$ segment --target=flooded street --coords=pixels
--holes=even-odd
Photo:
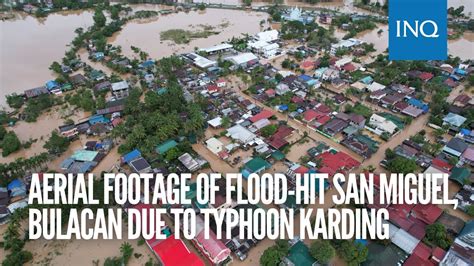
[[[38,19],[23,13],[17,13],[17,18],[0,22],[0,92],[0,107],[6,106],[5,96],[14,92],[21,93],[25,90],[44,85],[46,81],[56,78],[54,73],[48,69],[53,61],[61,61],[67,48],[67,46],[75,36],[74,29],[81,27],[85,28],[92,25],[92,13],[88,11],[72,11],[52,14],[45,18]]]
[[[22,143],[32,140],[37,140],[27,149],[22,149],[6,157],[0,156],[0,163],[8,163],[13,161],[17,158],[28,158],[46,151],[43,147],[44,144],[48,139],[52,131],[63,125],[66,119],[71,119],[76,122],[90,115],[91,114],[81,111],[76,111],[71,115],[65,115],[66,112],[57,106],[50,111],[39,116],[36,122],[32,123],[28,123],[24,121],[19,121],[12,127],[6,128],[9,130],[14,131]]]
[[[124,27],[122,31],[117,33],[108,40],[114,45],[120,45],[124,54],[130,57],[134,55],[130,47],[133,46],[138,47],[147,52],[151,57],[156,59],[171,55],[174,53],[192,52],[196,46],[202,48],[212,46],[228,40],[234,37],[241,37],[243,33],[252,35],[261,31],[260,21],[267,19],[268,15],[266,13],[262,13],[234,10],[208,9],[204,11],[192,11],[188,13],[181,12],[151,19],[137,20],[130,22]],[[204,38],[191,40],[188,44],[177,45],[169,41],[160,41],[160,33],[167,30],[174,29],[181,29],[193,31],[200,30],[201,25],[208,25],[213,27],[219,34],[209,36],[208,38]]]

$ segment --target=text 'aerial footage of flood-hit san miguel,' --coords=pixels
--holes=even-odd
[[[447,0],[445,27],[434,29],[446,33],[447,57],[433,60],[394,60],[389,54],[392,31],[388,7],[398,0],[289,0],[3,0],[0,6],[0,260],[4,266],[29,265],[159,265],[171,266],[224,265],[304,266],[321,265],[401,265],[416,266],[449,265],[469,266],[474,264],[474,0]],[[123,209],[123,235],[139,221],[125,218],[133,210],[166,209],[157,228],[165,238],[62,239],[30,238],[29,210],[47,206],[29,201],[34,179],[43,180],[50,172],[76,177],[87,173],[91,192],[98,200],[103,198],[106,174],[152,174],[166,178],[172,174],[190,173],[185,197],[190,203],[123,203],[98,201],[95,205],[81,201],[71,204],[48,204],[61,214],[52,220],[60,221],[58,232],[70,229],[72,214],[85,209]],[[363,237],[338,238],[284,237],[279,239],[244,237],[239,233],[240,224],[205,220],[199,210],[257,210],[268,214],[274,209],[295,215],[291,228],[300,230],[300,210],[386,210],[390,216],[382,222],[391,230],[386,239]],[[374,187],[370,191],[376,200],[382,196],[382,176],[393,174],[444,174],[447,198],[456,202],[456,207],[443,203],[411,204],[394,202],[372,203],[352,201],[337,205],[331,198],[339,193],[333,177],[342,173],[372,176]],[[251,195],[246,186],[250,175],[285,174],[287,191],[294,191],[304,174],[326,174],[328,178],[316,184],[316,201],[303,205],[292,192],[279,204],[237,200]],[[219,173],[223,176],[216,180],[217,189],[210,192],[214,201],[203,204],[198,198],[203,195],[197,175]],[[169,212],[170,207],[198,212],[193,221],[185,225]],[[228,192],[227,173],[241,174],[244,178],[237,183],[245,192]],[[174,237],[191,227],[195,234],[191,239]],[[97,218],[75,221],[97,228]],[[137,195],[143,197],[143,190],[152,191],[156,178]],[[313,212],[307,219],[314,222],[318,216]],[[418,29],[408,27],[408,33],[418,33]],[[413,0],[431,6],[429,0]],[[43,195],[60,194],[53,189]],[[228,226],[232,234],[221,234]],[[417,47],[405,46],[407,51]]]

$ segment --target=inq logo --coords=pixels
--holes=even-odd
[[[400,37],[407,37],[407,29],[411,32],[414,37],[418,38],[420,32],[422,36],[428,38],[435,38],[439,37],[438,31],[438,27],[435,21],[429,20],[423,21],[420,25],[418,20],[416,20],[413,26],[407,21],[402,21],[398,20],[396,21],[397,25],[397,38]],[[427,33],[425,29],[425,25],[431,25],[431,33]],[[401,31],[403,31],[403,34],[401,34]]]
[[[447,0],[391,0],[389,3],[389,60],[444,60],[447,56]]]

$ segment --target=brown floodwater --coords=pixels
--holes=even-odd
[[[140,48],[148,53],[153,58],[159,58],[182,52],[192,52],[195,47],[203,48],[212,46],[228,40],[234,37],[239,37],[243,34],[255,34],[263,29],[260,25],[260,21],[268,19],[268,15],[265,13],[235,10],[207,9],[204,11],[192,11],[188,13],[183,12],[171,14],[152,19],[140,20],[136,20],[128,23],[122,30],[111,37],[109,41],[114,45],[121,45],[123,53],[127,56],[135,56],[130,47],[135,46]],[[203,38],[191,40],[188,44],[175,44],[170,41],[160,41],[160,33],[167,30],[174,29],[185,29],[193,31],[201,30],[200,25],[208,25],[213,27],[219,34],[209,36],[208,38]],[[266,23],[264,27],[269,27]]]
[[[75,35],[74,30],[79,27],[89,27],[92,23],[92,13],[88,11],[67,11],[52,14],[45,18],[38,19],[21,12],[15,13],[15,19],[0,21],[0,108],[6,107],[5,96],[14,92],[20,93],[27,89],[42,85],[56,76],[48,68],[53,61],[60,61],[68,45]],[[261,31],[260,21],[266,20],[267,14],[248,11],[208,9],[203,11],[182,12],[145,20],[136,20],[128,23],[121,32],[114,35],[110,40],[114,45],[121,45],[126,55],[133,55],[129,46],[133,45],[143,49],[153,57],[158,58],[176,53],[191,51],[196,47],[207,47],[227,40],[234,36],[239,36],[246,33],[251,34]],[[200,24],[207,24],[215,27],[220,33],[204,39],[196,39],[185,45],[176,45],[168,41],[161,42],[159,36],[162,31],[176,28],[198,30]],[[471,57],[474,44],[473,33],[467,33],[461,38],[449,42],[450,53],[465,59]],[[361,33],[357,36],[366,41],[374,43],[377,51],[384,51],[388,42],[386,26],[380,26],[385,30],[379,35],[376,30]],[[343,11],[354,11],[353,0],[336,0],[332,2],[325,2],[315,5]],[[449,5],[455,7],[464,5],[466,14],[474,10],[474,0],[449,0]],[[133,5],[133,10],[160,10],[163,6],[148,4]],[[241,0],[207,0],[206,3],[241,4]],[[285,0],[284,3],[291,6],[310,6],[306,3],[293,0]],[[261,0],[254,5],[262,5],[270,3],[269,1]],[[86,53],[81,52],[81,58],[86,57]],[[265,22],[264,27],[269,27]]]
[[[75,36],[74,29],[81,27],[87,27],[92,25],[92,15],[90,11],[72,11],[52,14],[45,18],[38,19],[32,16],[27,16],[23,13],[16,13],[16,18],[12,20],[0,21],[0,107],[6,106],[5,96],[14,92],[21,94],[24,90],[43,85],[47,81],[55,78],[54,73],[48,69],[53,61],[60,61],[64,54],[68,45]]]
[[[457,56],[464,60],[467,59],[474,59],[474,33],[468,31],[463,34],[463,36],[457,39],[448,41],[448,53],[454,56]],[[378,24],[376,29],[365,31],[360,33],[355,37],[369,43],[373,43],[377,53],[383,52],[387,49],[388,45],[388,25]],[[381,28],[382,32],[378,33]]]

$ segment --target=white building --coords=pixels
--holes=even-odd
[[[193,61],[194,64],[198,67],[203,69],[208,68],[213,66],[217,66],[217,62],[212,60],[210,60],[204,57],[194,53],[188,53],[190,54],[186,54],[185,57]]]
[[[374,114],[370,117],[369,124],[374,130],[370,130],[372,131],[378,135],[380,135],[386,132],[387,133],[391,134],[395,133],[398,127],[395,123],[387,119],[386,118],[376,114]]]
[[[330,55],[335,55],[338,49],[342,49],[345,48],[350,49],[363,43],[363,41],[357,39],[351,38],[346,40],[342,40],[338,43],[334,44],[331,45]]]
[[[270,30],[268,31],[264,31],[256,34],[256,38],[258,41],[271,42],[279,39],[279,32],[276,30]]]
[[[375,82],[374,82],[368,86],[367,87],[368,91],[372,92],[379,91],[385,89],[386,86],[382,84]]]
[[[217,155],[220,152],[224,149],[224,144],[216,138],[213,137],[213,138],[208,139],[206,142],[207,148],[212,152]]]
[[[202,51],[208,54],[213,54],[229,51],[234,47],[230,44],[226,43],[222,43],[211,47],[199,49],[199,51]]]
[[[253,141],[256,137],[256,135],[248,130],[248,129],[238,124],[227,130],[227,136],[243,144],[248,144]]]
[[[220,127],[222,124],[222,119],[221,117],[217,117],[215,118],[207,121],[207,122],[211,127],[216,128]]]
[[[258,61],[258,57],[256,56],[252,53],[242,53],[234,56],[228,57],[225,59],[231,62],[235,65],[242,66],[247,64],[250,62],[254,61]]]
[[[272,57],[276,55],[279,49],[279,45],[276,43],[269,43],[265,41],[258,41],[254,42],[249,42],[248,45],[252,50],[253,51],[264,57],[268,58]]]
[[[116,82],[111,84],[111,87],[113,95],[118,99],[121,99],[127,97],[129,94],[129,84],[126,82],[128,81],[119,81],[121,82]]]

